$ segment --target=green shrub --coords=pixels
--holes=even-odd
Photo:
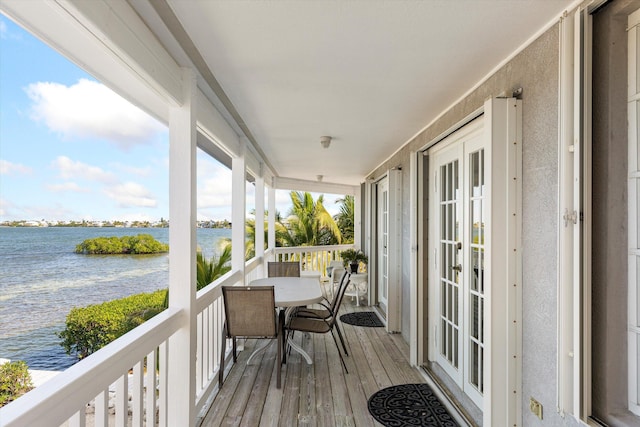
[[[13,361],[0,365],[0,407],[4,406],[29,391],[33,388],[31,377],[27,365],[24,361]]]
[[[162,310],[167,290],[160,290],[153,293],[146,293],[134,295],[120,299],[85,307],[74,307],[67,316],[65,329],[57,335],[62,339],[61,344],[69,355],[75,353],[80,360],[93,353],[124,334]]]
[[[135,236],[109,237],[100,237],[85,240],[76,246],[75,252],[85,254],[150,254],[168,252],[169,246],[158,241],[148,234],[139,234]]]

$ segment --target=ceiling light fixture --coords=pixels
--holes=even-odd
[[[331,136],[321,136],[320,139],[321,146],[326,149],[329,148],[332,138]]]

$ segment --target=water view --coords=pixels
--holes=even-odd
[[[169,228],[84,228],[45,227],[41,228],[0,228],[0,358],[26,361],[31,369],[62,370],[77,362],[76,358],[66,354],[60,344],[56,333],[63,329],[66,315],[72,307],[94,304],[134,294],[167,288],[169,279],[169,263],[168,254],[152,255],[81,255],[74,252],[75,246],[86,239],[103,236],[116,236],[150,234],[159,241],[169,243]],[[211,257],[216,251],[218,240],[232,236],[230,229],[197,229],[198,244],[207,258]]]

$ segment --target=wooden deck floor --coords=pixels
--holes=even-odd
[[[313,358],[313,364],[309,366],[298,353],[292,352],[282,370],[282,389],[277,389],[275,372],[276,344],[270,344],[267,350],[254,357],[250,365],[245,364],[256,343],[255,339],[248,341],[246,349],[239,354],[238,363],[231,368],[220,391],[212,403],[201,425],[206,427],[223,426],[378,426],[367,410],[367,399],[378,390],[396,384],[425,382],[420,373],[409,365],[409,348],[400,335],[387,333],[384,328],[368,328],[342,324],[348,344],[349,356],[345,360],[349,374],[344,374],[331,334],[317,335],[303,338],[302,334],[296,334],[296,339]],[[356,307],[351,298],[345,297],[340,314],[360,310],[370,310],[366,307]],[[259,341],[258,346],[264,345],[264,341]]]

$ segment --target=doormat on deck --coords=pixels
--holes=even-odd
[[[345,314],[340,316],[340,320],[344,323],[350,324],[355,326],[372,327],[383,327],[384,325],[379,318],[374,312],[370,311],[365,311],[361,312],[354,312]]]
[[[368,409],[371,415],[380,423],[387,427],[414,426],[459,427],[459,425],[436,396],[427,384],[402,384],[383,389],[373,394],[368,401]]]

